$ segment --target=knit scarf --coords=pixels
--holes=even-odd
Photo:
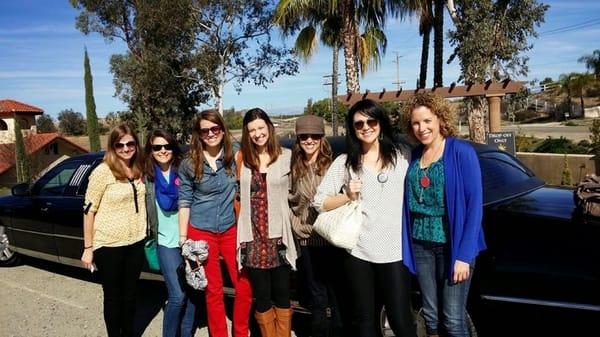
[[[155,174],[155,189],[156,199],[159,206],[163,211],[173,211],[177,210],[178,206],[178,187],[176,183],[176,180],[178,176],[176,172],[170,168],[169,181],[166,180],[159,166],[154,164]]]

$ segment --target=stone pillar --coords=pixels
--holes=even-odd
[[[501,98],[505,94],[495,94],[493,95],[485,95],[488,103],[489,113],[489,132],[501,132]]]

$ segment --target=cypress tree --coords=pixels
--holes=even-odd
[[[17,183],[29,182],[30,178],[30,163],[27,154],[21,129],[21,124],[15,113],[14,118],[15,146],[16,165],[17,175]]]
[[[90,144],[90,148],[93,152],[101,150],[98,126],[98,120],[96,112],[96,107],[93,92],[93,82],[88,54],[86,47],[84,54],[84,74],[85,94],[86,108],[87,130]]]

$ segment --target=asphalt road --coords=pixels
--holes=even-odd
[[[101,337],[106,335],[102,312],[102,289],[96,274],[91,274],[86,270],[31,258],[24,257],[22,264],[12,267],[0,268],[0,337]],[[139,280],[135,326],[136,336],[158,337],[162,336],[163,306],[168,296],[163,281]],[[198,313],[195,337],[209,337],[204,308],[203,293],[198,292],[196,298],[200,302],[196,305],[201,308]],[[306,315],[294,315],[294,330],[292,337],[306,337]],[[251,320],[252,337],[260,337],[259,330]],[[231,301],[227,300],[226,305],[229,316],[231,313]],[[231,336],[230,323],[228,319],[228,328]]]
[[[106,336],[102,312],[102,289],[97,279],[85,270],[27,258],[24,265],[0,269],[0,337],[77,336]],[[162,336],[162,307],[166,300],[166,291],[163,282],[140,280],[139,287],[136,326],[137,336]],[[201,322],[195,337],[208,337],[208,330]]]
[[[72,337],[100,337],[106,335],[102,314],[102,291],[97,279],[86,270],[56,264],[34,259],[26,258],[23,265],[0,269],[0,337]],[[557,309],[544,309],[522,306],[518,308],[508,304],[497,303],[482,306],[471,315],[483,314],[490,318],[478,322],[478,335],[482,337],[527,336],[556,336],[595,335],[597,323],[600,319],[600,312],[576,312],[570,313]],[[166,300],[166,291],[162,282],[141,280],[139,284],[139,291],[136,322],[136,336],[160,337],[162,333],[162,307]],[[296,314],[294,318],[294,337],[308,337],[306,315]],[[199,325],[195,337],[209,337],[203,314],[199,312]],[[254,328],[252,336],[261,336]]]

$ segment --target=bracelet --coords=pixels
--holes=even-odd
[[[86,250],[92,248],[93,248],[93,244],[92,246],[84,246],[84,250]]]

